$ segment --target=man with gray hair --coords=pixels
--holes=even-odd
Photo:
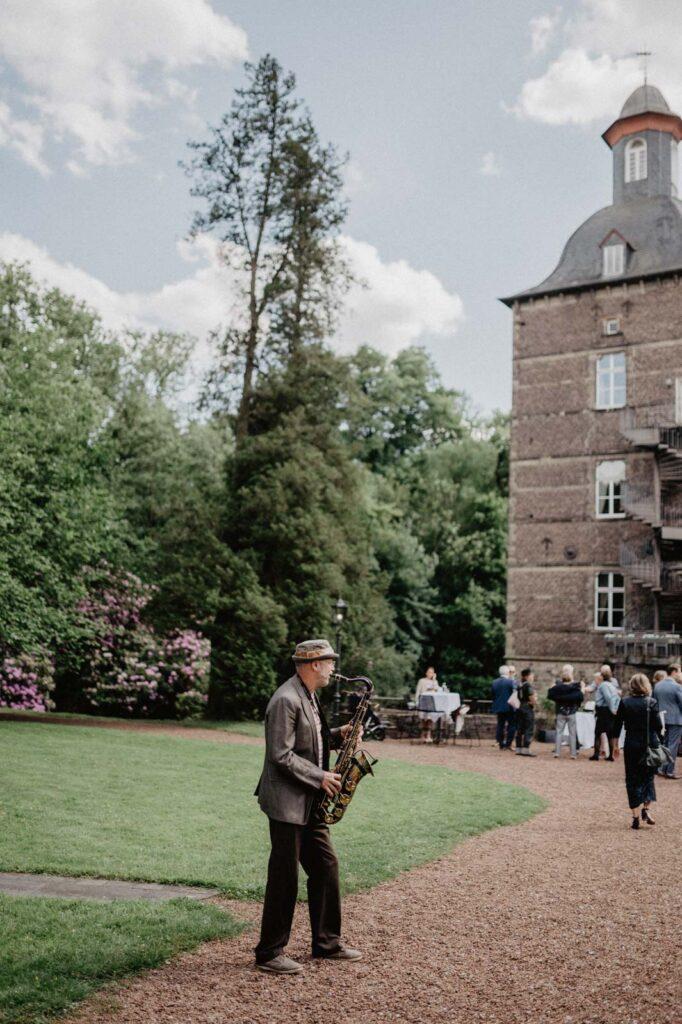
[[[672,756],[672,761],[664,768],[660,769],[658,774],[665,778],[675,779],[679,778],[675,770],[676,760],[682,737],[682,667],[676,662],[669,665],[664,679],[656,683],[652,694],[658,703],[659,712],[665,712],[665,742]]]
[[[510,666],[505,664],[498,669],[499,676],[492,684],[492,701],[491,712],[497,716],[496,742],[501,750],[511,749],[516,730],[516,709],[509,704],[509,699],[515,689],[515,683],[510,677]]]
[[[313,956],[338,961],[359,960],[362,954],[341,942],[341,905],[337,859],[330,841],[328,827],[317,820],[316,810],[323,793],[332,798],[341,789],[341,775],[329,770],[329,751],[342,745],[350,725],[332,730],[328,728],[316,692],[329,684],[337,656],[328,640],[306,640],[296,646],[293,656],[296,672],[272,695],[265,714],[265,757],[263,769],[256,791],[260,807],[269,818],[271,848],[259,943],[255,951],[257,967],[272,974],[293,974],[301,971],[301,965],[282,953],[289,940],[298,890],[298,864],[302,865],[306,873]]]

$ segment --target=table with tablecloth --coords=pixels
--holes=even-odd
[[[580,710],[575,713],[576,723],[576,734],[579,745],[583,748],[593,748],[594,746],[596,719],[595,712],[591,710]],[[568,730],[568,726],[566,726],[562,735],[562,743],[569,743]],[[619,736],[619,746],[622,748],[624,744],[624,728]]]
[[[419,698],[418,707],[421,719],[436,722],[443,719],[447,720],[461,705],[460,693],[452,692],[423,693]]]

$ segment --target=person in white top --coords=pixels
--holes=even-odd
[[[442,692],[437,679],[435,668],[431,666],[426,669],[425,676],[421,678],[418,682],[415,694],[415,703],[419,708],[419,700],[422,695]],[[423,742],[433,742],[431,734],[434,722],[439,716],[437,712],[420,711],[419,715],[421,723],[422,738]]]

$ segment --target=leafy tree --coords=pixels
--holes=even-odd
[[[400,541],[383,549],[382,566],[391,582],[387,593],[395,613],[413,642],[411,647],[423,661],[436,662],[443,677],[449,676],[474,696],[500,661],[504,643],[506,520],[506,482],[507,422],[501,414],[482,422],[471,415],[463,395],[443,386],[428,356],[421,349],[405,349],[393,361],[367,347],[349,359],[353,383],[348,414],[348,439],[354,451],[372,470],[372,479],[382,479]],[[411,572],[401,587],[404,568],[396,556],[411,550],[415,556],[408,562]],[[379,537],[376,552],[382,551]]]
[[[201,629],[215,614],[218,600],[217,581],[213,566],[221,551],[219,536],[227,498],[225,462],[232,445],[230,433],[219,420],[182,422],[174,408],[174,397],[182,382],[188,353],[187,338],[160,333],[148,339],[137,338],[123,368],[116,404],[107,427],[112,455],[111,484],[131,529],[135,571],[157,586],[147,614],[161,630],[191,626]]]
[[[83,589],[78,579],[82,565],[103,559],[124,559],[129,531],[107,482],[108,449],[104,429],[117,385],[118,345],[104,335],[96,315],[55,289],[38,288],[25,268],[11,263],[0,270],[0,634],[5,650],[27,654],[64,645],[78,632],[74,609]]]
[[[211,131],[210,141],[189,143],[195,154],[186,169],[195,181],[190,193],[207,203],[194,217],[192,233],[209,232],[219,239],[224,260],[237,271],[241,284],[240,303],[222,340],[220,363],[212,375],[213,393],[224,406],[227,387],[239,376],[235,434],[237,446],[248,433],[258,372],[282,347],[289,352],[307,338],[321,339],[332,323],[337,293],[346,272],[334,234],[347,212],[341,197],[340,162],[332,146],[321,146],[310,117],[295,94],[295,81],[272,56],[264,56],[256,65],[246,64],[247,86],[237,90],[231,109]]]

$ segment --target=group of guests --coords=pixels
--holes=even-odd
[[[649,808],[656,799],[654,778],[680,779],[675,770],[677,757],[682,741],[682,665],[673,662],[667,669],[654,672],[653,687],[645,673],[635,673],[628,682],[628,696],[624,695],[611,665],[603,664],[590,684],[575,680],[573,666],[564,664],[560,677],[547,692],[548,699],[554,702],[556,710],[556,731],[554,757],[560,758],[564,732],[568,732],[571,759],[578,758],[578,746],[576,713],[588,699],[594,701],[595,729],[593,753],[589,760],[599,761],[603,740],[608,750],[603,759],[614,762],[620,755],[620,735],[625,734],[623,749],[627,798],[632,814],[632,828],[640,828],[640,820],[649,825],[655,824]],[[497,715],[496,740],[501,750],[511,749],[515,737],[518,752],[533,756],[528,749],[534,732],[534,709],[536,701],[533,672],[524,668],[518,681],[514,665],[502,665],[492,687],[492,712]]]

